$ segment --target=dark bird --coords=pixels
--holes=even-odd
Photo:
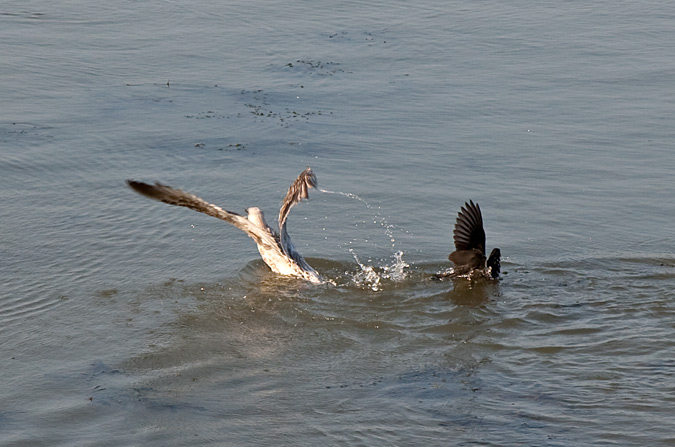
[[[281,275],[301,278],[314,283],[323,283],[321,277],[305,260],[295,248],[287,231],[287,218],[292,207],[304,199],[308,199],[308,190],[317,186],[317,179],[311,168],[307,168],[295,180],[291,185],[281,205],[278,220],[279,232],[272,228],[266,223],[263,212],[257,207],[246,208],[247,216],[243,216],[234,212],[225,210],[194,195],[157,182],[153,185],[131,180],[127,180],[128,185],[136,192],[152,199],[176,206],[183,206],[225,221],[242,230],[255,241],[263,261],[269,266],[272,271]]]
[[[495,248],[491,251],[490,256],[486,259],[485,250],[485,232],[483,226],[482,214],[479,205],[474,203],[470,200],[461,209],[457,217],[453,233],[455,249],[448,257],[454,264],[453,272],[438,274],[437,278],[448,277],[464,277],[473,278],[481,276],[490,279],[497,279],[500,274],[500,261],[501,253],[499,248]]]

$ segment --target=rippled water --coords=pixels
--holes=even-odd
[[[672,445],[675,410],[675,299],[674,156],[675,16],[669,3],[438,2],[289,2],[55,2],[9,0],[0,5],[0,173],[0,241],[0,354],[3,365],[0,445],[494,445]],[[273,217],[289,184],[308,165],[316,171],[321,189],[291,213],[289,230],[299,251],[331,282],[318,287],[273,275],[261,261],[251,240],[235,228],[210,217],[147,200],[126,188],[125,178],[166,182],[237,212],[256,205]],[[500,282],[432,281],[431,275],[449,267],[452,225],[461,205],[471,198],[483,208],[488,248],[501,247],[504,275]]]

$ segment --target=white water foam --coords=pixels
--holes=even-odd
[[[388,223],[385,217],[382,216],[378,208],[372,206],[365,200],[356,194],[319,189],[320,192],[341,195],[362,202],[367,208],[375,213],[373,217],[373,223],[378,224],[384,228],[384,232],[391,244],[392,254],[390,258],[391,264],[376,266],[363,263],[353,248],[348,248],[348,250],[356,262],[360,270],[351,276],[353,283],[360,287],[367,287],[374,291],[378,291],[382,289],[382,281],[387,280],[395,282],[404,280],[407,276],[406,269],[410,266],[403,259],[403,250],[396,250],[396,239],[394,235],[394,225]]]

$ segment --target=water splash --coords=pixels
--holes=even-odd
[[[337,191],[333,191],[321,189],[317,189],[321,192],[324,193],[341,195],[361,202],[366,206],[366,208],[375,212],[373,223],[378,224],[384,228],[385,234],[390,239],[392,250],[396,246],[396,240],[393,231],[395,226],[387,222],[386,218],[381,215],[380,207],[375,207],[370,204],[364,199],[357,195],[352,193],[348,193]]]
[[[407,278],[408,274],[406,270],[410,265],[406,263],[403,259],[403,251],[398,250],[393,256],[394,263],[389,266],[383,267],[384,271],[383,274],[384,278],[389,279],[396,282],[401,281]]]
[[[359,267],[359,271],[351,274],[351,279],[353,284],[359,287],[363,287],[368,288],[374,291],[378,291],[382,290],[384,280],[395,282],[404,281],[407,277],[409,273],[405,270],[410,266],[402,258],[404,252],[398,251],[392,257],[392,264],[378,267],[361,262],[358,256],[354,250],[350,247],[349,251]]]
[[[396,239],[394,235],[395,226],[388,223],[385,217],[381,214],[379,206],[375,207],[369,204],[366,200],[355,194],[336,191],[331,191],[319,189],[320,192],[341,195],[362,202],[367,208],[375,213],[373,220],[373,224],[378,224],[384,228],[384,233],[391,243],[392,255],[388,261],[381,259],[381,263],[390,262],[389,264],[379,266],[369,265],[372,261],[369,259],[367,264],[362,262],[356,252],[352,247],[347,249],[358,265],[359,269],[356,273],[352,274],[352,279],[353,283],[360,287],[365,287],[375,291],[382,290],[382,281],[385,280],[396,282],[401,281],[407,278],[407,273],[406,269],[410,266],[403,259],[403,250],[396,250]]]
[[[378,291],[381,290],[381,275],[377,272],[373,266],[362,264],[354,250],[350,248],[349,250],[361,270],[352,275],[352,280],[358,287],[366,287],[374,291]]]

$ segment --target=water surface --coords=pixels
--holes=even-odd
[[[672,172],[675,168],[675,83],[674,16],[668,3],[452,2],[448,3],[310,2],[47,2],[5,1],[0,8],[0,97],[1,246],[0,265],[1,445],[448,445],[669,445],[673,444],[675,345],[672,341],[675,275]],[[207,216],[149,201],[126,188],[124,179],[157,180],[197,194],[234,212],[259,205],[272,221],[288,185],[308,165],[316,171],[321,188],[360,197],[311,191],[310,201],[293,209],[288,226],[297,247],[333,284],[314,286],[275,276],[262,264],[252,241],[235,228]],[[461,205],[471,198],[482,206],[489,248],[501,247],[505,274],[499,283],[437,282],[428,277],[448,267],[452,226]]]

